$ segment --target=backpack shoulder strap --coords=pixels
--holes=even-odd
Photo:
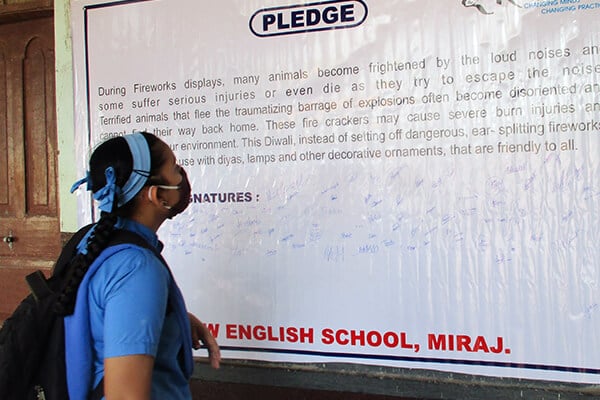
[[[65,269],[76,253],[76,249],[78,245],[88,232],[95,224],[88,224],[77,231],[68,241],[63,248],[57,260],[53,269],[52,275],[56,275],[60,276],[65,270]]]
[[[170,273],[170,269],[166,261],[162,256],[159,251],[146,241],[143,237],[136,233],[128,230],[123,229],[119,229],[115,231],[114,235],[109,242],[108,247],[120,244],[133,244],[138,246],[144,248],[151,250],[156,257],[163,263]]]
[[[89,224],[76,232],[66,244],[63,248],[52,270],[52,276],[61,276],[65,271],[70,262],[74,256],[77,245],[91,228],[94,224]],[[36,271],[26,276],[26,281],[34,298],[38,301],[54,293],[48,284],[48,280],[40,270],[36,270]]]
[[[120,244],[133,244],[147,249],[154,250],[150,244],[140,235],[132,231],[125,229],[115,229],[108,243],[107,247],[114,246]]]

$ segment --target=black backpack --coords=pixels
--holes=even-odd
[[[55,265],[50,278],[46,279],[43,273],[39,270],[25,277],[31,292],[20,304],[5,322],[0,330],[0,400],[65,400],[69,399],[66,380],[65,351],[63,316],[55,312],[54,305],[70,272],[70,263],[75,255],[77,245],[92,225],[88,225],[78,231],[64,247]],[[108,246],[129,243],[151,249],[148,243],[138,235],[128,230],[115,230],[111,236]],[[90,399],[101,399],[103,395],[103,382],[101,381],[91,395]]]

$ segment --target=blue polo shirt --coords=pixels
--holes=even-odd
[[[175,313],[168,311],[169,287],[173,284],[171,274],[158,258],[148,249],[132,246],[110,255],[90,278],[88,296],[91,334],[93,341],[94,388],[104,375],[104,358],[132,355],[149,355],[155,358],[152,382],[152,400],[188,400],[192,399],[188,381],[179,362],[183,343],[182,332]],[[120,220],[117,226],[137,233],[158,249],[162,247],[155,233],[147,227],[129,220]]]

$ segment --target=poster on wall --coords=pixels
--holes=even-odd
[[[164,224],[158,233],[190,310],[206,321],[223,349],[223,357],[286,362],[343,362],[497,376],[600,384],[600,342],[600,30],[600,3],[594,0],[548,1],[504,0],[340,0],[302,3],[291,0],[225,0],[217,2],[162,0],[116,2],[72,0],[78,169],[83,174],[90,149],[103,140],[134,131],[149,131],[167,142],[192,180],[192,202],[186,213]],[[89,197],[80,192],[81,224],[95,217]]]

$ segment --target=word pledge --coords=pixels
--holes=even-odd
[[[253,14],[249,23],[250,29],[255,35],[260,37],[284,35],[298,33],[357,27],[364,22],[368,13],[366,4],[361,0],[335,0],[308,4],[261,9]]]

